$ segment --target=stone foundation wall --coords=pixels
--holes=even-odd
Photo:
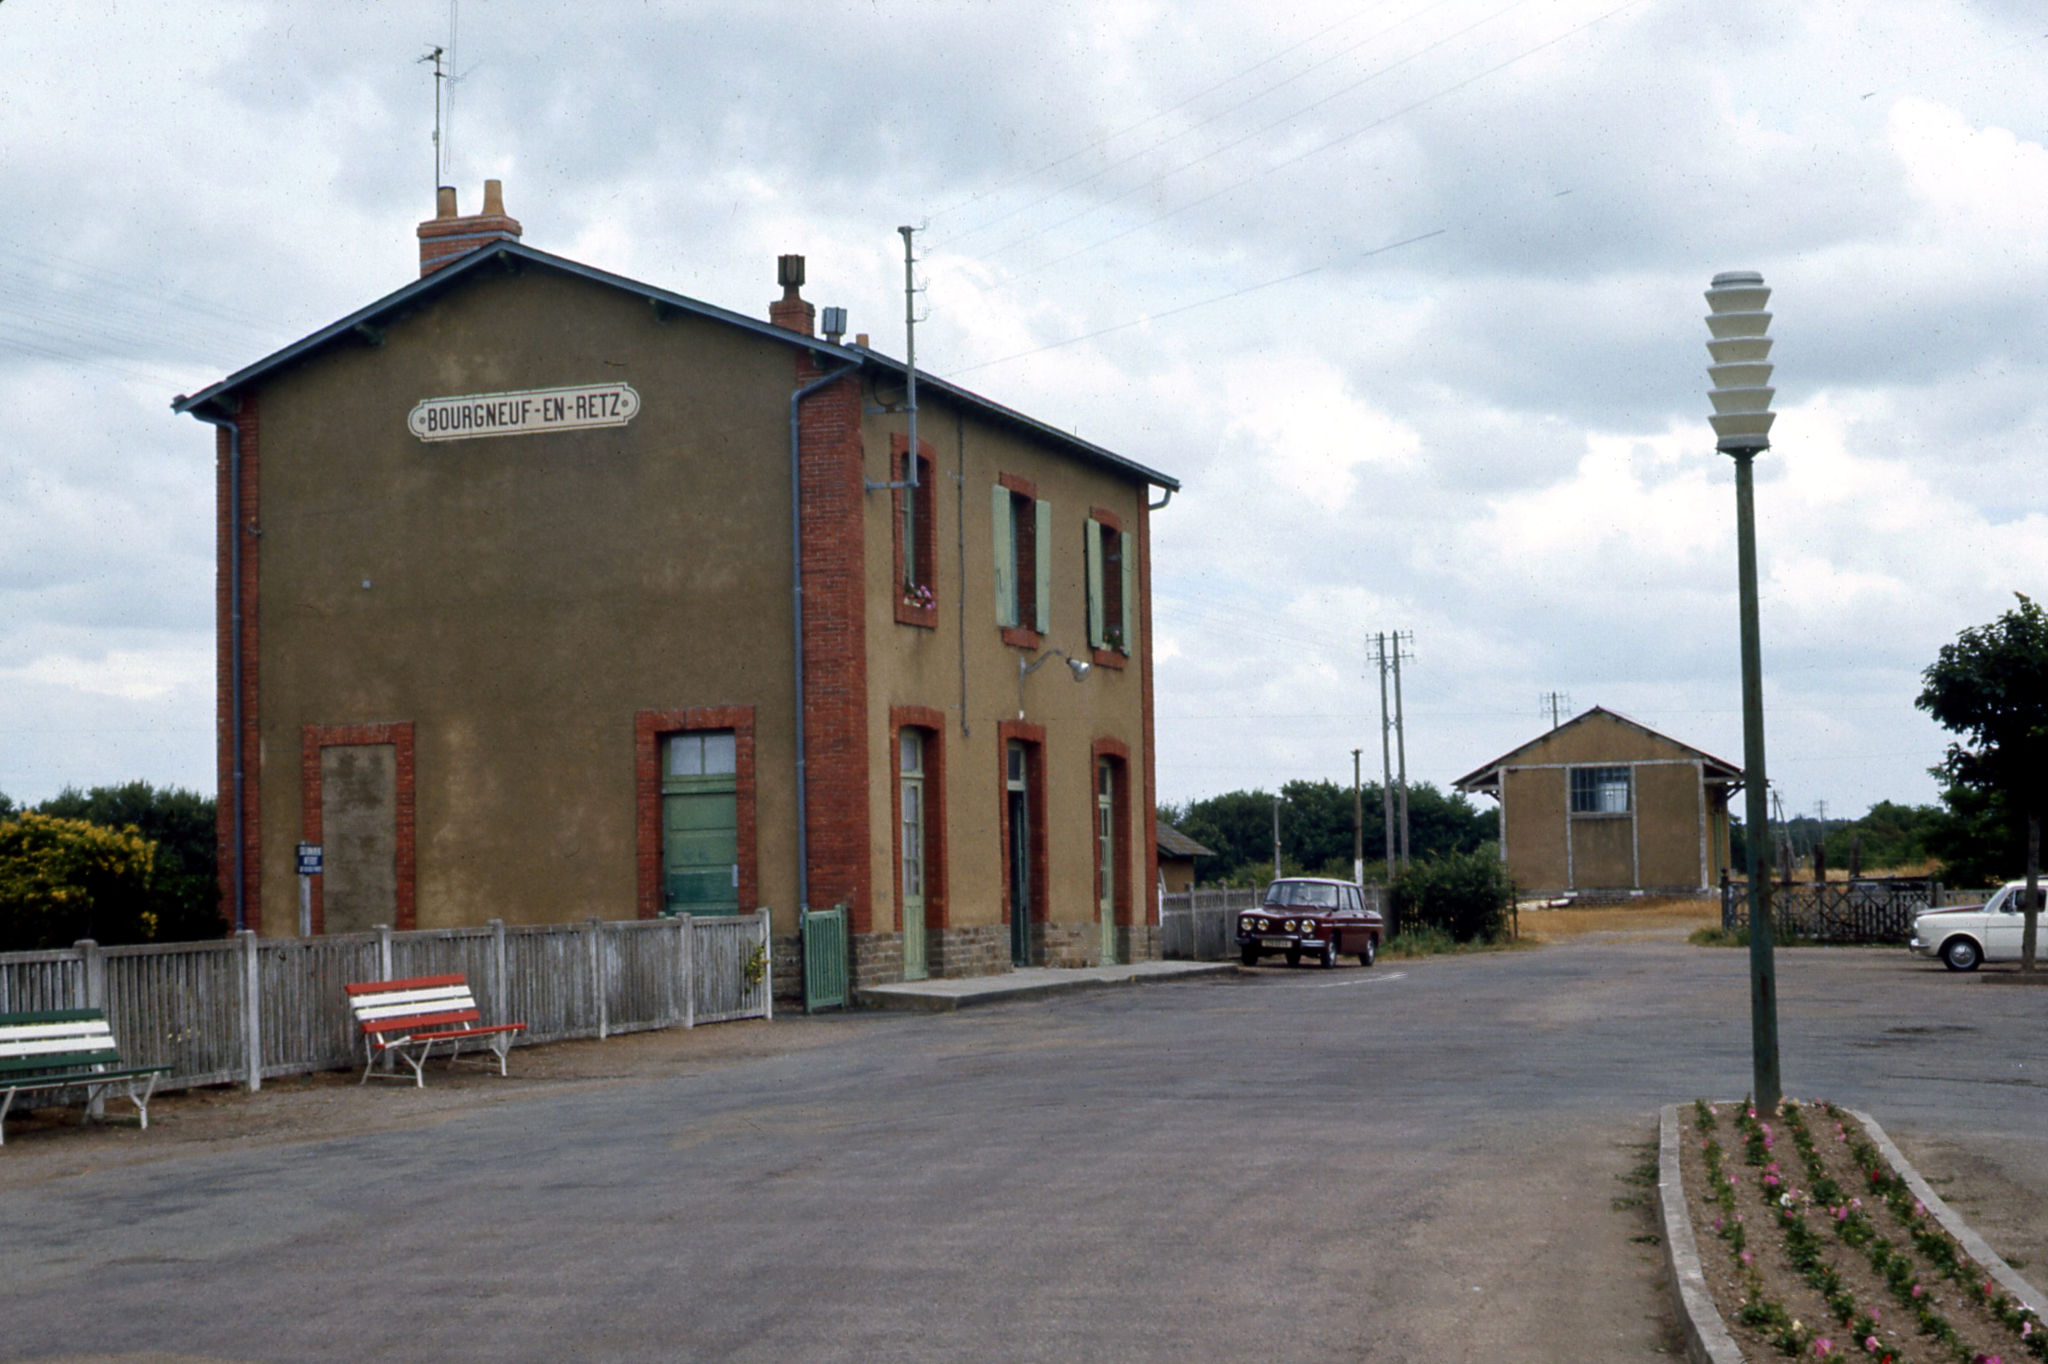
[[[1077,968],[1100,964],[1101,929],[1094,921],[1075,924],[1057,923],[1032,925],[1033,965],[1057,968]]]
[[[1120,962],[1129,963],[1161,959],[1161,939],[1159,926],[1148,925],[1120,926],[1116,929],[1117,949]]]
[[[903,978],[902,934],[894,931],[852,935],[850,946],[850,988],[856,989],[872,985],[900,982]]]
[[[803,1006],[803,975],[801,937],[799,933],[783,936],[770,936],[770,962],[772,998],[778,1013],[786,1008],[800,1013]]]
[[[995,925],[943,929],[929,934],[927,948],[929,970],[933,977],[965,977],[1002,973],[1012,969],[1008,925]]]

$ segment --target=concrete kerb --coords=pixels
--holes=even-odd
[[[1041,998],[1075,990],[1192,979],[1238,974],[1236,963],[1155,961],[1094,968],[1023,968],[1003,974],[969,977],[953,977],[861,987],[855,991],[856,1004],[869,1008],[948,1012],[973,1005]]]
[[[1707,1290],[1683,1190],[1679,1146],[1679,1105],[1670,1104],[1660,1111],[1658,1195],[1663,1224],[1668,1278],[1685,1330],[1688,1358],[1696,1364],[1739,1364],[1743,1358]],[[1931,1188],[1869,1113],[1846,1109],[1864,1128],[1889,1164],[1944,1229],[2017,1301],[2037,1310],[2048,1298],[2010,1267]]]
[[[1660,1111],[1658,1196],[1663,1225],[1667,1276],[1684,1329],[1688,1358],[1695,1364],[1741,1364],[1743,1357],[1715,1306],[1705,1280],[1683,1190],[1680,1159],[1678,1105],[1670,1103]]]
[[[1970,1257],[1977,1261],[2007,1293],[2024,1305],[2038,1311],[2048,1304],[2048,1298],[2021,1276],[1994,1251],[1940,1198],[1906,1159],[1875,1120],[1866,1113],[1852,1109],[1847,1111],[1863,1125],[1877,1147],[1919,1200]]]

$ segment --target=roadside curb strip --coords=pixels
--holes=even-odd
[[[1688,1358],[1695,1364],[1740,1364],[1743,1359],[1707,1289],[1684,1195],[1680,1170],[1678,1104],[1669,1104],[1660,1110],[1658,1195],[1663,1224],[1668,1279],[1684,1325]],[[1869,1113],[1854,1109],[1844,1109],[1862,1125],[1888,1163],[1938,1222],[2003,1289],[2020,1303],[2038,1311],[2048,1298],[2019,1275],[1936,1194]]]
[[[1680,1163],[1678,1105],[1669,1103],[1660,1110],[1658,1199],[1663,1225],[1667,1279],[1684,1326],[1687,1356],[1695,1364],[1741,1364],[1743,1358],[1715,1305],[1706,1285],[1683,1190]]]
[[[1861,1123],[1887,1161],[1904,1180],[1915,1196],[1972,1258],[2010,1295],[2024,1305],[2039,1311],[2048,1303],[2040,1291],[2023,1278],[1969,1227],[1933,1190],[1911,1165],[1873,1117],[1859,1110],[1847,1109],[1848,1113]]]

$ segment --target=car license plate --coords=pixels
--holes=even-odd
[[[1296,945],[1292,939],[1281,937],[1268,937],[1261,940],[1264,947],[1280,948],[1290,948]]]

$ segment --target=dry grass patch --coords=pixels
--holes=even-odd
[[[1622,904],[1577,906],[1564,908],[1533,908],[1525,904],[1519,911],[1519,936],[1540,943],[1566,941],[1594,933],[1649,936],[1666,936],[1676,931],[1680,936],[1702,926],[1719,925],[1719,904],[1712,898],[1669,897],[1665,898],[1648,897]]]

